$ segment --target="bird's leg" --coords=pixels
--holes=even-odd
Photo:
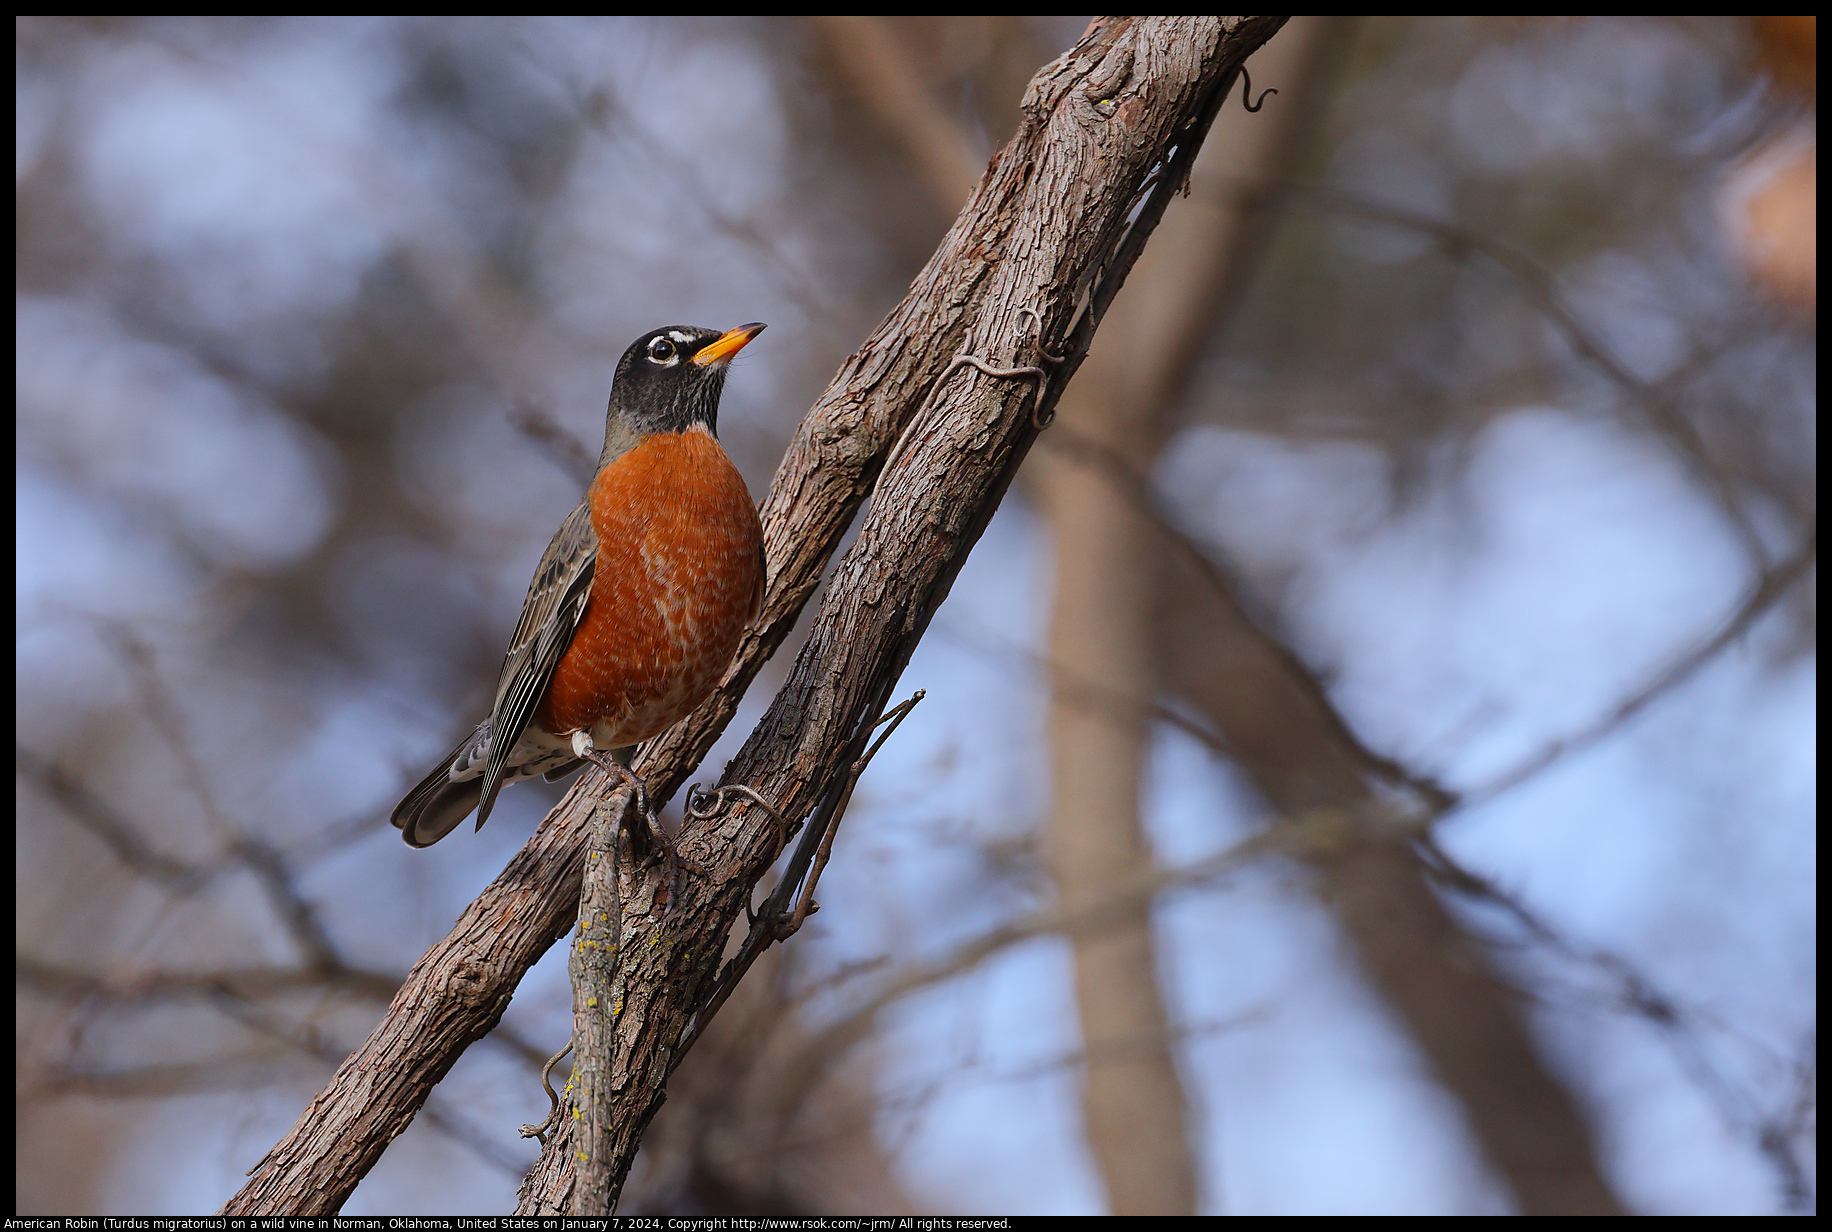
[[[680,861],[675,845],[660,825],[659,819],[650,807],[645,784],[625,763],[634,751],[634,747],[610,751],[597,749],[592,743],[589,732],[581,731],[573,734],[571,741],[574,753],[579,757],[597,766],[614,780],[622,779],[630,785],[634,793],[637,809],[643,820],[641,828],[630,824],[626,812],[623,828],[631,843],[631,853],[639,863],[646,862],[652,854],[652,846],[659,846],[670,867],[670,902],[674,896]],[[618,752],[624,756],[621,762],[617,756]]]
[[[597,766],[613,781],[622,780],[630,785],[636,797],[637,808],[644,820],[644,832],[640,833],[625,820],[624,829],[632,842],[632,852],[640,862],[650,855],[650,841],[655,838],[666,845],[667,839],[649,805],[645,784],[626,764],[634,749],[601,750],[594,745],[589,732],[584,730],[572,734],[571,743],[574,755]],[[617,753],[623,753],[621,761]]]

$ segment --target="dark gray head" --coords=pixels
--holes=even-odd
[[[606,443],[601,465],[626,451],[643,437],[658,432],[682,432],[699,423],[716,434],[717,410],[729,359],[766,327],[756,322],[726,332],[696,327],[672,326],[652,330],[635,341],[622,356],[616,369],[608,410]]]

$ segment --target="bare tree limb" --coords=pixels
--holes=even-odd
[[[386,999],[399,987],[399,973],[358,969],[342,966],[220,968],[194,972],[155,969],[104,975],[82,971],[22,954],[16,956],[16,981],[22,986],[47,996],[68,1000],[84,999],[126,1003],[152,1003],[192,1000],[222,994],[253,1001],[283,993],[322,988]]]
[[[568,968],[573,990],[573,1070],[568,1086],[569,1099],[557,1111],[572,1116],[576,1171],[573,1206],[575,1214],[608,1213],[623,1179],[615,1149],[614,1127],[606,1119],[615,1112],[612,1090],[616,1027],[624,998],[622,985],[626,964],[620,961],[622,881],[631,858],[620,859],[620,843],[626,813],[635,808],[635,790],[626,783],[595,809],[589,833],[578,923],[569,954]]]

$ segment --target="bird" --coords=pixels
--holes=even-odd
[[[636,746],[682,720],[713,692],[761,605],[766,571],[760,520],[745,481],[716,439],[716,419],[728,365],[766,326],[755,322],[726,331],[674,325],[651,330],[629,346],[616,367],[608,405],[604,446],[586,495],[562,523],[538,564],[506,653],[490,713],[399,802],[390,819],[410,847],[435,844],[475,809],[481,830],[503,785],[540,775],[553,782],[590,761],[643,787],[628,766]]]

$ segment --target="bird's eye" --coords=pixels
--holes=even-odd
[[[648,345],[647,354],[651,361],[660,364],[665,364],[675,360],[677,351],[675,344],[666,338],[656,338]]]

